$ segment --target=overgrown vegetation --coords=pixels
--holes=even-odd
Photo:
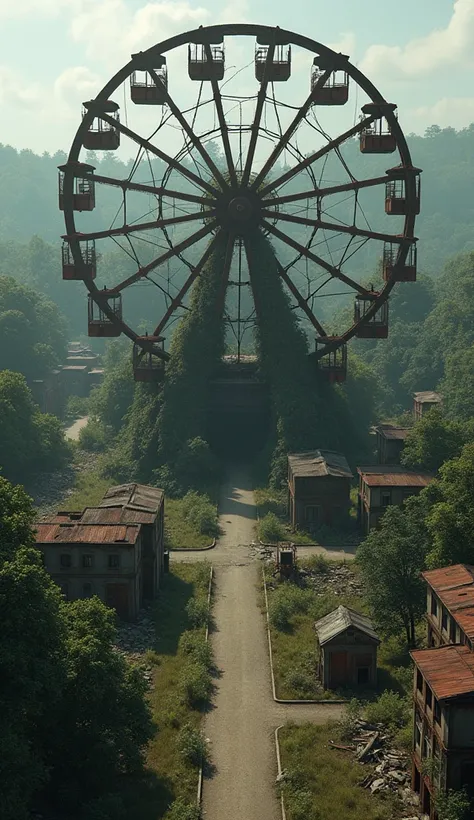
[[[330,747],[329,742],[338,738],[338,727],[330,723],[324,726],[307,724],[300,726],[288,725],[280,729],[279,736],[282,766],[285,775],[282,786],[288,820],[333,820],[340,817],[349,820],[393,820],[401,815],[394,800],[383,801],[360,787],[360,782],[366,774],[366,769],[343,753]]]
[[[216,504],[211,502],[209,498],[198,493],[189,491],[182,499],[165,499],[165,541],[167,549],[178,549],[184,547],[189,549],[209,546],[218,534],[217,515],[217,509]]]

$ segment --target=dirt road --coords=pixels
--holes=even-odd
[[[87,425],[89,419],[87,416],[78,419],[70,426],[65,430],[65,435],[66,439],[77,441],[79,438],[80,431]]]
[[[216,548],[210,556],[215,569],[215,582],[213,614],[215,625],[211,637],[216,663],[220,676],[217,680],[213,708],[206,718],[204,730],[211,743],[211,754],[216,770],[213,778],[203,781],[203,808],[205,820],[280,820],[281,811],[275,788],[276,764],[274,733],[277,726],[289,720],[323,723],[341,712],[338,706],[286,706],[275,703],[272,698],[267,640],[264,619],[258,605],[258,585],[262,566],[250,557],[249,545],[255,537],[256,510],[248,474],[240,467],[231,468],[222,490],[219,509],[222,534]]]

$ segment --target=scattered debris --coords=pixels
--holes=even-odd
[[[304,569],[299,567],[299,576],[304,579],[305,584],[319,594],[324,594],[331,591],[335,596],[350,595],[359,596],[363,594],[362,585],[359,579],[352,569],[348,564],[328,562],[323,570],[317,568],[311,569]]]
[[[153,667],[145,661],[145,653],[149,650],[154,650],[156,645],[156,639],[155,628],[147,610],[140,610],[136,621],[132,623],[127,623],[121,622],[118,627],[115,647],[116,651],[128,660],[139,667],[150,689],[153,689]]]

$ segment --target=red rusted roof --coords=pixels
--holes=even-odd
[[[433,691],[437,699],[442,700],[469,694],[474,694],[474,654],[466,645],[449,645],[437,648],[412,651],[411,656],[414,662]]]
[[[442,568],[423,572],[422,575],[426,582],[435,592],[441,601],[452,615],[457,623],[469,638],[474,639],[474,566],[458,564]]]
[[[423,473],[408,471],[403,466],[393,465],[376,465],[374,466],[358,468],[358,473],[369,487],[384,486],[418,487],[422,488],[428,486],[435,476],[428,473]]]
[[[135,543],[140,531],[140,525],[113,525],[101,524],[96,526],[72,523],[39,523],[36,527],[36,544],[43,544],[48,543],[57,544],[69,543],[74,544],[100,544],[129,545]]]

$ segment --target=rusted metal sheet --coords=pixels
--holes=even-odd
[[[103,524],[153,524],[156,518],[156,513],[152,512],[148,512],[128,506],[99,507],[90,507],[85,509],[82,516],[81,523],[98,525]]]
[[[449,645],[433,649],[416,650],[410,653],[415,664],[433,691],[437,699],[442,700],[470,694],[474,695],[474,653],[465,645]]]
[[[362,468],[358,468],[358,472],[365,484],[370,487],[385,486],[420,487],[425,487],[429,485],[434,478],[434,476],[428,473],[411,472],[400,466],[397,470],[397,465],[378,465]]]
[[[160,508],[163,497],[163,490],[145,485],[134,483],[112,486],[105,494],[100,506],[105,507],[125,506],[138,508],[150,512],[157,512]]]
[[[91,525],[69,522],[71,523],[41,523],[36,526],[36,543],[81,544],[85,543],[96,544],[134,544],[139,536],[140,525],[109,525],[105,524]]]
[[[405,440],[407,436],[410,431],[409,428],[396,427],[392,425],[386,424],[382,424],[375,427],[375,431],[381,435],[381,436],[386,439]]]
[[[433,570],[427,571],[422,574],[426,582],[434,591],[442,603],[468,637],[474,639],[474,567],[467,565],[460,564]]]

